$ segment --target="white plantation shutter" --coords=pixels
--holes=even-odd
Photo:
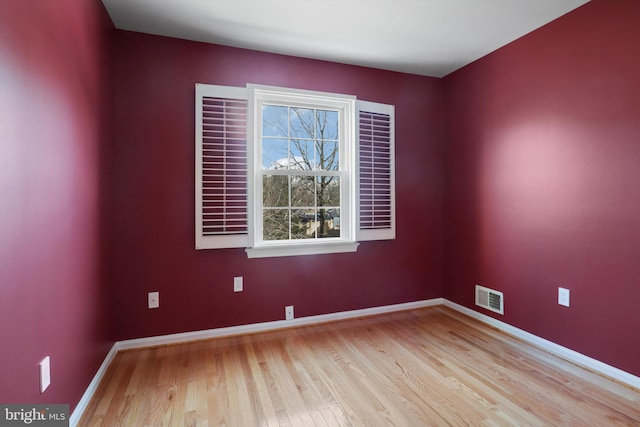
[[[196,84],[196,249],[242,247],[246,247],[248,243],[247,202],[247,149],[246,136],[247,114],[247,92],[245,88],[239,88]]]
[[[357,181],[358,186],[357,205],[357,241],[395,239],[394,142],[394,106],[364,101],[357,101],[358,128],[357,141],[357,168],[358,172]]]
[[[196,84],[196,249],[221,248],[245,248],[249,247],[248,196],[247,177],[247,159],[253,157],[247,151],[248,88]],[[356,241],[395,239],[394,156],[394,106],[364,101],[356,101],[356,191]]]

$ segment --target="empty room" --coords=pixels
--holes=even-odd
[[[631,0],[0,0],[0,425],[213,426],[640,425],[640,45],[640,1]]]

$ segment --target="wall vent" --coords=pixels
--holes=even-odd
[[[502,315],[504,314],[504,308],[503,301],[504,303],[503,293],[498,291],[483,287],[479,285],[476,285],[475,298],[475,304],[486,309],[493,311]]]

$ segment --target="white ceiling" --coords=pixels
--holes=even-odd
[[[437,77],[442,77],[472,62],[588,2],[588,0],[102,0],[116,27],[121,29],[230,46],[318,59]]]

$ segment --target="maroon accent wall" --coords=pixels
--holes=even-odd
[[[68,403],[74,408],[112,345],[109,315],[109,296],[105,289],[104,239],[103,194],[105,188],[103,156],[106,145],[109,56],[108,43],[111,23],[99,1],[73,0],[1,0],[0,5],[0,403]],[[39,362],[47,355],[51,357],[51,385],[43,395],[39,393]]]
[[[445,297],[631,373],[640,376],[640,102],[640,2],[629,0],[594,0],[588,4],[445,78],[447,133]],[[504,291],[505,311],[504,318],[473,306],[475,283]],[[557,286],[571,289],[571,308],[557,305]]]
[[[298,317],[421,300],[442,296],[443,182],[442,109],[441,82],[437,79],[133,33],[118,30],[115,40],[114,194],[115,202],[113,239],[115,247],[113,287],[117,300],[117,340],[284,319],[284,305],[294,305]],[[364,243],[357,253],[262,259],[248,259],[243,249],[195,251],[194,233],[195,85],[199,83],[239,86],[254,83],[358,95],[359,99],[396,104],[397,201],[397,240]],[[146,303],[147,291],[160,291],[160,309],[147,310]],[[233,293],[233,276],[244,276],[244,293]]]

